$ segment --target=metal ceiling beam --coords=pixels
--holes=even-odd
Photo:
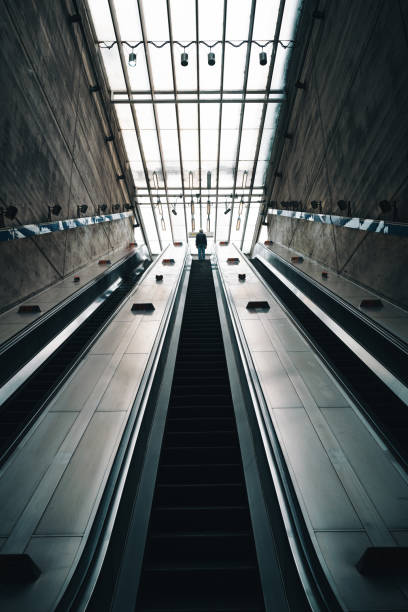
[[[198,147],[199,175],[199,192],[201,197],[201,124],[200,101],[200,69],[199,46],[199,11],[198,0],[195,0],[196,26],[196,56],[197,78],[197,108],[198,130]]]
[[[206,103],[236,103],[240,104],[257,103],[263,103],[267,104],[272,103],[281,103],[286,100],[283,98],[271,98],[265,101],[265,98],[237,99],[216,98],[208,99],[207,98],[203,99],[197,96],[197,98],[187,99],[178,99],[178,104],[193,104]],[[122,99],[118,100],[112,100],[111,104],[152,104],[152,99],[135,99],[129,100]],[[156,99],[154,104],[173,104],[175,100],[165,99]],[[200,129],[199,131],[199,140],[200,138]]]
[[[171,15],[170,0],[166,0],[168,24],[170,44],[170,49],[172,70],[173,86],[174,90],[173,91],[175,102],[176,120],[177,128],[178,146],[180,169],[182,195],[185,221],[185,226],[187,245],[188,243],[188,236],[186,215],[185,202],[185,197],[184,174],[182,154],[181,141],[180,122],[178,102],[178,95],[176,75],[174,54],[174,50]],[[179,191],[181,188],[175,188]]]
[[[130,105],[132,117],[138,143],[147,187],[148,187],[149,195],[157,233],[160,249],[162,251],[162,244],[153,204],[151,191],[145,156],[142,144],[138,122],[135,110],[133,105]],[[130,95],[131,88],[126,63],[122,46],[118,44],[118,47],[122,71],[126,86],[128,95],[130,100]],[[116,40],[120,41],[118,21],[113,0],[108,0],[109,8],[113,26]]]
[[[247,95],[270,94],[284,94],[286,93],[285,89],[247,89],[246,91]],[[212,95],[221,94],[222,89],[210,90],[205,90],[201,89],[199,93]],[[195,89],[191,90],[178,90],[178,94],[183,95],[195,95],[199,92]],[[239,95],[244,93],[244,89],[227,90],[223,89],[223,94],[235,94]],[[129,92],[133,95],[150,95],[150,90],[133,90]],[[174,95],[174,90],[155,90],[155,95]],[[127,95],[127,90],[115,90],[110,93],[113,97],[117,95]]]
[[[253,31],[256,7],[256,0],[252,0],[248,38],[246,60],[245,66],[243,88],[244,92],[240,116],[240,121],[239,125],[237,149],[234,172],[234,186],[232,195],[231,212],[228,236],[228,241],[230,240],[234,207],[234,202],[238,172],[242,134],[244,116],[246,100],[246,91],[247,87],[252,44]]]
[[[250,187],[251,188],[250,195],[252,192],[259,156],[267,110],[267,103],[264,103],[261,118],[255,155],[253,168]],[[272,50],[267,82],[266,89],[270,87],[272,80],[275,66],[278,44],[274,42]],[[275,29],[275,36],[279,36],[282,23],[286,0],[280,0],[280,2]],[[262,220],[259,215],[254,230],[254,234],[251,247],[251,252],[254,244],[254,240],[258,238]],[[243,235],[241,243],[241,249],[242,251],[245,235],[249,211],[248,208],[243,230]]]
[[[158,145],[162,172],[162,175],[165,188],[166,200],[172,239],[174,244],[174,234],[167,190],[167,180],[162,147],[159,121],[158,120],[155,99],[154,83],[150,57],[150,51],[147,43],[146,30],[142,0],[137,0],[142,35],[145,52],[146,63],[150,87],[150,91],[155,124]]]
[[[214,245],[216,244],[217,230],[218,203],[219,191],[219,182],[220,160],[221,131],[222,123],[222,110],[223,92],[224,78],[225,56],[226,25],[227,15],[227,0],[224,0],[223,22],[222,41],[221,73],[220,82],[220,96],[221,94],[220,102],[219,117],[218,134],[217,157],[216,184],[215,218],[214,235]]]
[[[225,187],[218,187],[219,191],[228,191],[232,194],[233,185]],[[167,191],[176,191],[180,192],[182,188],[180,185],[176,187],[167,187]],[[254,186],[253,189],[255,191],[263,191],[263,184],[258,186]],[[215,186],[210,188],[205,188],[205,191],[215,192],[217,189]],[[243,188],[241,186],[240,190],[249,191],[250,190],[250,186]],[[139,192],[148,191],[148,188],[139,188]],[[159,191],[164,191],[164,187],[159,187]],[[193,190],[195,190],[198,188],[193,186]]]

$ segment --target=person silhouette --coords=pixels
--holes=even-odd
[[[207,238],[202,229],[201,228],[196,236],[196,246],[198,250],[198,259],[201,260],[205,260],[205,250],[207,246]]]

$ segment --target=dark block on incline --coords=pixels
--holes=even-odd
[[[406,573],[408,569],[408,547],[368,547],[356,565],[359,572],[365,575],[381,575]]]
[[[0,582],[4,584],[19,584],[33,582],[41,575],[41,571],[28,554],[0,554]]]
[[[266,301],[249,301],[246,307],[248,309],[269,309],[270,307],[268,302]]]

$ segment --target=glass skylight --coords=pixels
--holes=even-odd
[[[211,240],[234,240],[243,248],[249,247],[261,204],[264,182],[280,109],[285,100],[285,76],[301,2],[295,0],[87,0],[111,92],[111,98],[116,110],[136,188],[136,196],[152,250],[156,252],[170,241],[194,239],[189,235],[202,227]],[[136,65],[131,68],[127,59],[131,52],[137,53]],[[267,52],[267,65],[260,65],[259,52]],[[183,52],[188,53],[188,66],[182,66],[180,59]],[[209,51],[215,53],[215,66],[208,65]],[[228,215],[223,214],[227,206],[232,209]],[[177,215],[170,213],[175,204]],[[159,212],[158,197],[163,214]],[[191,199],[194,203],[192,219]]]

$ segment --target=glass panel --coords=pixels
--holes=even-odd
[[[257,0],[253,34],[253,39],[260,41],[269,40],[274,38],[276,23],[280,4],[278,0],[271,2],[271,0]],[[268,53],[270,50],[272,45],[268,45]],[[287,0],[288,3],[291,0]],[[258,47],[254,47],[255,50]]]
[[[247,44],[241,45],[243,46],[236,48],[226,44],[225,55],[224,82],[224,89],[231,89],[233,90],[242,89],[244,80],[244,72],[247,48]],[[228,93],[226,97],[231,97]],[[246,40],[247,33],[244,38]]]
[[[201,129],[218,129],[219,123],[219,104],[200,104],[201,122]]]
[[[226,36],[227,39],[236,41],[247,40],[248,34],[250,15],[252,0],[240,0],[240,3],[232,2],[228,3],[227,13]],[[239,4],[238,8],[235,4]]]
[[[197,131],[189,130],[181,130],[181,144],[183,161],[184,169],[191,170],[196,170],[196,168],[191,166],[191,160],[198,160],[198,135]]]
[[[256,185],[263,184],[265,183],[265,179],[266,173],[268,166],[269,161],[258,161],[255,177],[255,183]]]
[[[255,228],[259,213],[260,205],[256,203],[251,203],[250,208],[244,242],[243,249],[244,253],[248,253],[250,250],[254,233]]]
[[[235,158],[237,149],[238,137],[238,130],[224,130],[221,137],[220,160],[230,160]]]
[[[259,129],[263,108],[263,103],[251,103],[245,105],[245,110],[243,124],[243,129]]]
[[[141,41],[142,37],[137,0],[114,0],[114,3],[120,31],[121,39],[131,42]],[[123,50],[127,50],[125,46]],[[93,0],[97,2],[100,0]]]
[[[138,123],[140,128],[145,130],[149,129],[150,130],[155,130],[155,123],[154,119],[153,106],[150,104],[142,104],[140,105],[135,105],[136,114]]]
[[[88,0],[88,4],[92,17],[97,39],[101,41],[111,41],[115,40],[114,30],[110,14],[109,6],[107,0]]]
[[[160,162],[160,155],[157,140],[157,135],[155,130],[151,130],[141,129],[140,132],[143,150],[145,155],[146,161],[155,161]]]
[[[217,160],[218,134],[218,130],[201,129],[201,156],[203,161]]]
[[[116,46],[110,49],[105,48],[101,48],[101,52],[104,63],[105,68],[111,90],[119,89],[120,90],[126,89],[126,85],[124,79],[118,50]]]
[[[116,104],[115,107],[119,122],[121,130],[125,130],[129,129],[134,130],[134,126],[132,114],[130,104]]]
[[[122,135],[126,149],[129,162],[141,162],[140,152],[135,131],[126,130],[122,132]]]
[[[280,44],[277,51],[276,57],[273,75],[271,85],[271,89],[283,88],[285,80],[285,76],[287,67],[287,62],[291,52],[290,48],[285,49]]]
[[[301,4],[302,4],[300,0],[286,0],[285,5],[280,34],[280,40],[289,40],[293,39],[296,26],[301,10]]]
[[[215,54],[215,65],[208,65],[208,53],[211,51],[204,45],[200,45],[199,51],[200,67],[200,90],[219,90],[221,74],[221,44],[211,50]],[[202,97],[209,98],[208,94],[202,94]],[[200,30],[200,40],[204,39]]]
[[[162,149],[164,160],[167,167],[167,161],[171,161],[179,163],[179,151],[177,131],[164,129],[165,130],[160,130],[161,138]]]
[[[168,161],[167,158],[165,163],[166,169],[167,183],[168,187],[178,187],[181,194],[182,188],[182,184],[179,161]],[[170,192],[173,193],[175,192]]]
[[[133,178],[137,189],[138,188],[146,188],[146,184],[144,171],[143,166],[141,162],[130,162],[129,165],[132,172]]]
[[[270,61],[271,57],[271,44],[263,50],[268,54],[267,55],[268,63],[262,66],[259,62],[259,54],[262,50],[261,48],[256,45],[252,45],[251,55],[249,68],[247,89],[265,89],[266,87]],[[256,98],[262,98],[263,94],[257,94]]]
[[[152,252],[156,254],[160,253],[160,247],[155,224],[152,211],[151,206],[142,205],[140,208],[141,213]]]
[[[255,129],[248,129],[246,130],[242,130],[241,144],[240,153],[240,160],[246,160],[251,167],[254,160],[259,130]]]
[[[150,83],[149,83],[147,67],[145,53],[143,45],[141,45],[134,51],[137,56],[135,68],[127,66],[128,75],[131,89],[134,90],[145,90],[150,91]],[[124,45],[124,50],[126,61],[128,60],[128,56],[131,50],[131,49]],[[149,97],[148,95],[143,97]]]
[[[176,113],[174,104],[157,104],[156,107],[156,111],[159,123],[160,129],[175,130],[177,129]]]
[[[155,90],[173,90],[173,81],[170,50],[169,44],[161,48],[156,48],[152,45],[149,45],[149,51],[152,70],[153,84]]]
[[[198,126],[198,119],[197,108],[195,104],[179,104],[179,110],[180,130],[197,130]],[[192,97],[183,94],[183,98],[187,98]]]

